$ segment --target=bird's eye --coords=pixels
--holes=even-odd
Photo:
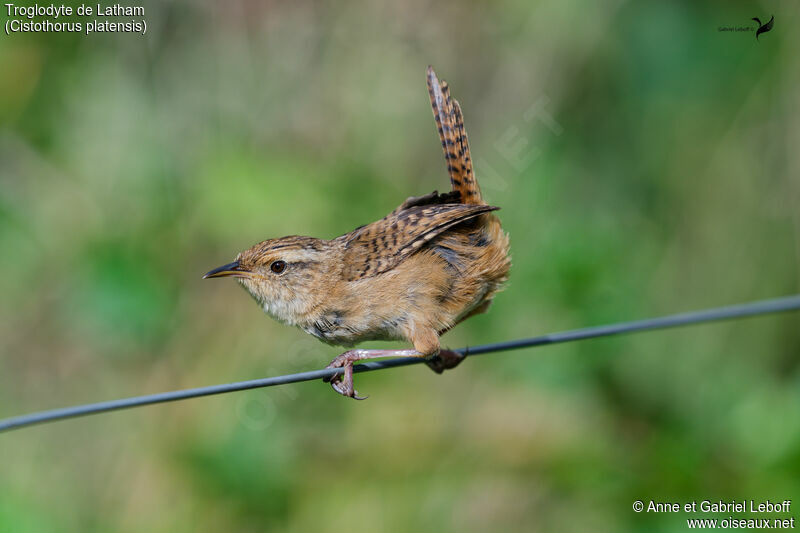
[[[271,263],[270,268],[273,273],[279,274],[283,272],[286,268],[286,262],[281,260],[278,260]]]

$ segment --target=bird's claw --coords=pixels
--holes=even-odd
[[[440,375],[445,370],[456,367],[467,355],[450,350],[440,350],[438,354],[426,360],[425,362],[427,366]]]
[[[343,372],[335,375],[323,378],[323,382],[329,382],[334,390],[341,395],[352,398],[356,400],[365,400],[369,396],[359,396],[353,385],[353,366],[354,360],[360,359],[351,352],[346,352],[336,357],[326,368],[343,368]]]
[[[364,400],[368,398],[368,396],[359,396],[357,391],[353,388],[352,383],[348,386],[334,379],[330,381],[332,387],[335,391],[344,396],[352,398],[356,400]]]

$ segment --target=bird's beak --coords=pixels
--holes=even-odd
[[[246,269],[241,271],[238,260],[233,262],[216,268],[206,273],[203,277],[203,279],[231,276],[241,277],[247,273]]]

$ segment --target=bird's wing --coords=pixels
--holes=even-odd
[[[390,270],[431,240],[453,226],[471,219],[479,215],[500,208],[486,205],[441,204],[437,205],[417,205],[401,210],[394,211],[382,219],[338,238],[343,241],[345,251],[343,259],[344,266],[343,277],[349,281],[374,276]]]
[[[461,203],[470,204],[483,204],[480,188],[474,176],[468,140],[459,103],[451,98],[447,82],[438,80],[433,68],[429,66],[427,72],[427,83],[432,108],[445,157],[453,191],[458,191]]]
[[[437,190],[431,193],[417,197],[410,197],[406,200],[391,213],[395,214],[412,207],[418,206],[442,204],[454,204],[460,202],[460,194],[456,191],[452,191],[440,194]]]
[[[773,26],[774,22],[774,14],[769,21],[764,25],[763,30],[765,32],[771,30]]]

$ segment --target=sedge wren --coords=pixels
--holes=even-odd
[[[353,388],[353,363],[359,360],[389,356],[411,356],[425,358],[427,364],[437,372],[456,366],[464,356],[453,351],[441,349],[439,337],[461,321],[487,310],[494,296],[507,279],[510,266],[508,237],[493,211],[499,208],[485,204],[475,177],[460,105],[450,96],[447,82],[440,82],[432,68],[428,67],[426,81],[452,187],[450,192],[411,197],[382,219],[330,240],[299,236],[268,239],[238,254],[235,261],[208,272],[203,278],[234,276],[270,316],[286,324],[296,326],[324,342],[347,347],[366,340],[407,340],[414,349],[396,350],[351,349],[336,357],[327,368],[343,368],[342,372],[327,380],[342,395],[363,400]]]

